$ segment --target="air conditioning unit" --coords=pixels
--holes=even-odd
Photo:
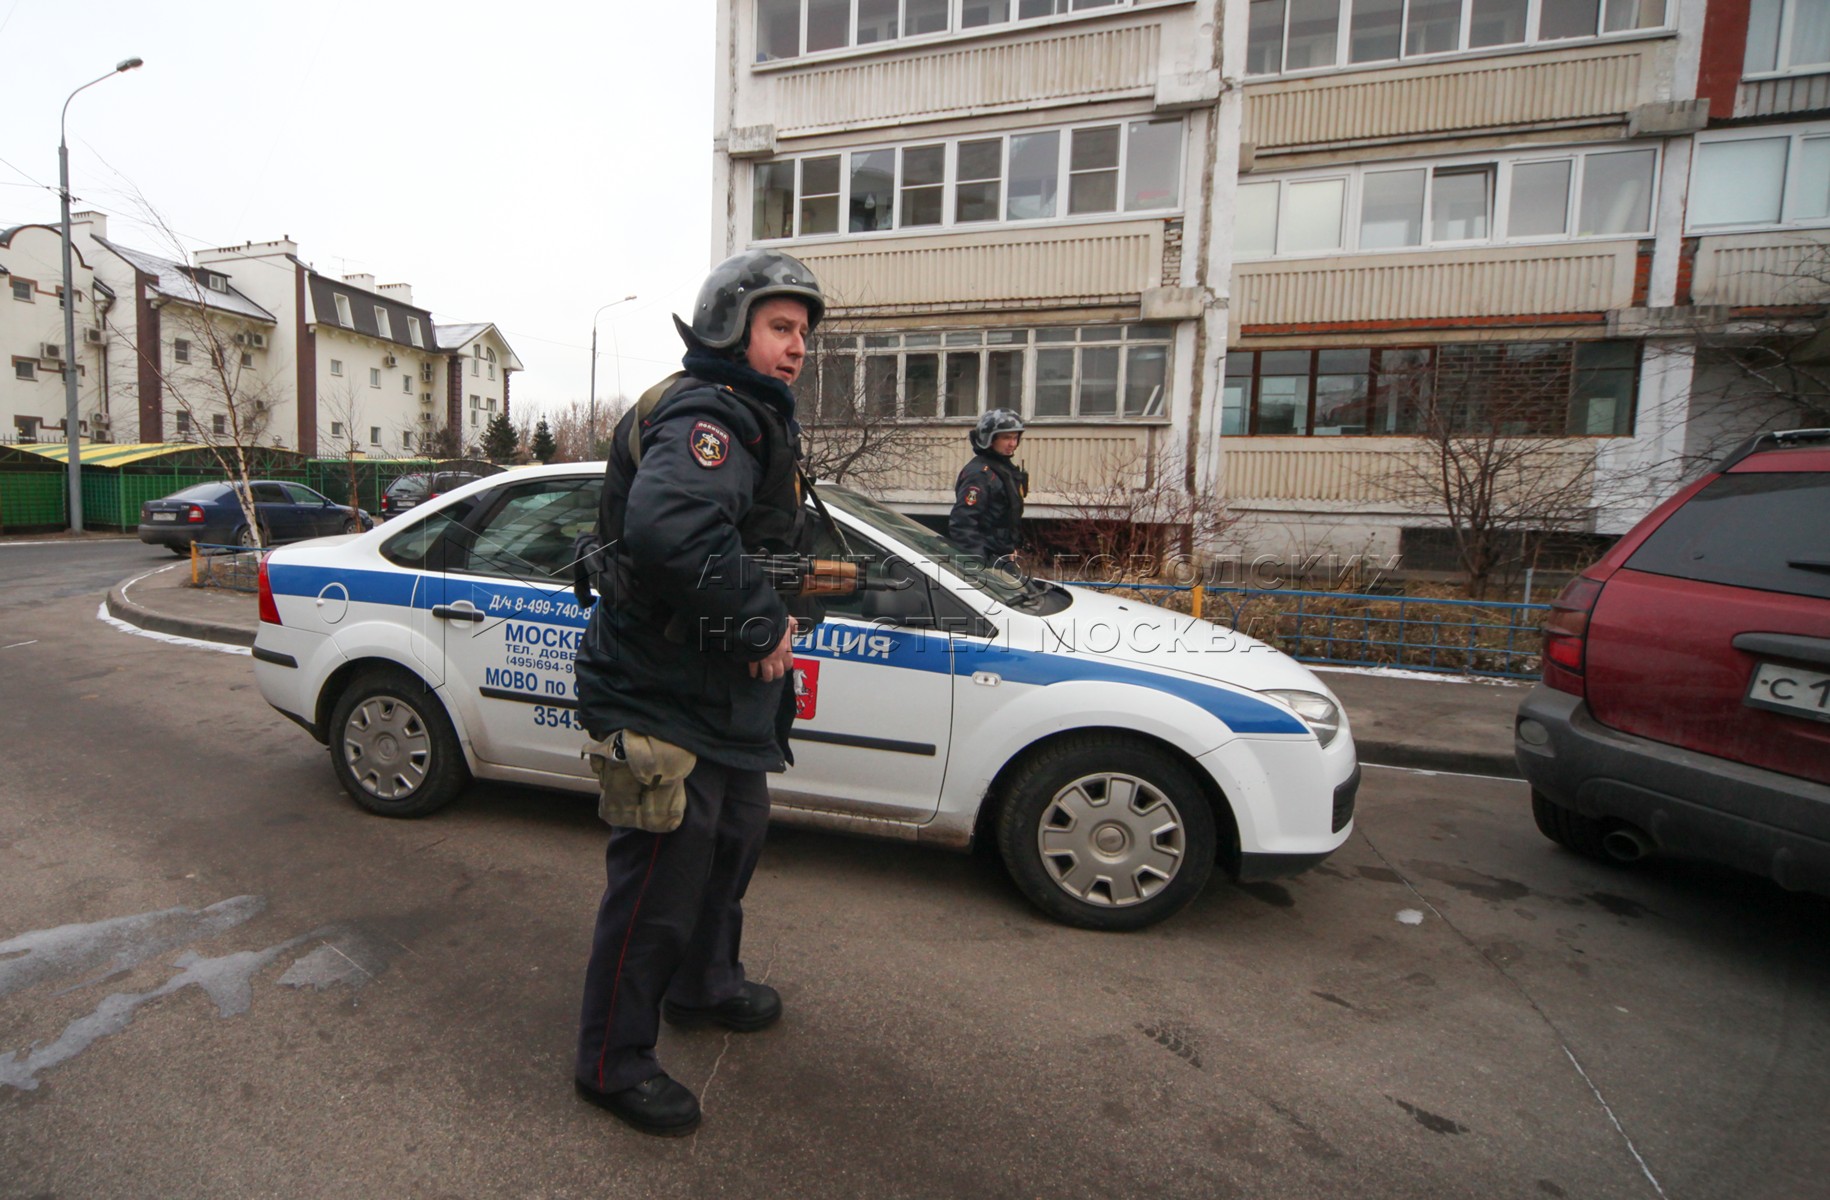
[[[384,367],[391,368],[398,366],[398,361],[395,355],[390,354],[384,356]]]
[[[434,376],[434,364],[430,362],[421,362],[420,371],[422,381],[428,383],[433,382]]]
[[[85,343],[92,345],[104,345],[107,340],[105,331],[98,328],[88,328],[83,331]]]
[[[91,415],[89,423],[92,436],[98,440],[105,440],[111,432],[111,418],[109,414],[99,412]]]
[[[263,349],[267,347],[267,339],[265,334],[258,332],[247,333],[247,345],[252,348],[259,349]]]
[[[47,360],[64,360],[64,350],[62,344],[52,343],[41,343],[39,349],[39,358]]]
[[[233,335],[233,342],[238,345],[246,345],[247,341],[248,335],[244,333],[237,333]]]
[[[430,412],[420,412],[419,419],[422,424],[431,424],[434,415]]]

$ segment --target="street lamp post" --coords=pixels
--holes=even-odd
[[[590,381],[588,419],[588,437],[587,454],[593,453],[597,444],[596,429],[595,375],[597,359],[597,327],[598,319],[605,310],[636,299],[636,295],[632,294],[602,306],[594,314],[591,347]],[[618,384],[620,393],[620,352],[618,358]]]
[[[122,61],[109,73],[77,88],[67,97],[60,116],[59,168],[60,178],[62,285],[64,344],[65,431],[68,452],[67,475],[69,528],[72,533],[81,535],[83,528],[80,465],[79,402],[75,340],[75,295],[72,259],[70,196],[66,128],[68,106],[78,93],[117,74],[140,67],[144,61],[138,56]]]

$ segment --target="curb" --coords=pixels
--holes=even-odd
[[[1489,752],[1424,748],[1395,742],[1363,741],[1356,739],[1355,747],[1360,763],[1369,766],[1381,766],[1498,777],[1521,780],[1523,776],[1513,755]]]
[[[255,632],[209,622],[155,613],[136,604],[127,598],[124,589],[131,579],[111,587],[105,602],[108,612],[118,619],[142,629],[223,644],[251,647],[256,637]]]

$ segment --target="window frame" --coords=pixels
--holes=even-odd
[[[778,157],[753,164],[749,174],[750,245],[767,245],[945,234],[1001,226],[1031,227],[1170,218],[1187,212],[1188,125],[1184,116],[1143,115],[893,142],[875,142]],[[1149,208],[1125,207],[1133,177],[1134,125],[1176,125],[1175,198],[1172,204]],[[1010,216],[1012,141],[1055,134],[1055,200],[1052,215],[1032,217]],[[1076,174],[1071,165],[1075,134],[1110,129],[1117,140],[1117,164],[1115,174],[1112,208],[1070,214],[1070,181]],[[897,207],[891,225],[885,229],[851,231],[852,159],[878,151],[891,154],[893,175],[888,189]],[[906,224],[904,150],[943,147],[941,221],[914,225]],[[960,221],[957,210],[961,184],[991,184],[991,178],[960,179],[960,149],[962,144],[999,143],[998,201],[993,217]],[[790,165],[792,232],[784,237],[760,236],[755,224],[761,168]],[[806,162],[837,158],[838,191],[807,194],[804,183]],[[836,204],[838,215],[832,232],[805,233],[803,218],[806,201],[830,199]],[[932,188],[933,184],[909,185]]]
[[[798,0],[795,53],[765,57],[761,47],[761,0],[750,0],[751,71],[764,71],[785,65],[867,54],[914,44],[924,44],[953,39],[992,36],[1017,28],[1075,21],[1148,6],[1153,0],[1085,0],[1049,0],[1051,7],[1063,10],[1041,15],[1020,16],[1019,0],[1008,0],[1005,19],[971,26],[962,25],[967,0],[945,0],[946,28],[919,33],[907,33],[910,4],[920,0],[896,0],[896,35],[867,42],[857,41],[860,0],[849,0],[845,38],[842,44],[813,51],[807,50],[809,0]]]
[[[1410,343],[1399,345],[1254,346],[1229,349],[1222,371],[1222,430],[1225,425],[1225,392],[1229,382],[1245,380],[1245,430],[1221,435],[1238,438],[1378,438],[1427,439],[1430,434],[1413,429],[1377,430],[1370,425],[1389,408],[1381,392],[1380,381],[1395,374],[1386,364],[1386,355],[1428,354],[1428,384],[1432,387],[1444,365],[1441,351],[1495,344],[1506,346],[1541,344],[1523,340],[1498,343],[1464,342]],[[1547,439],[1628,438],[1635,436],[1644,362],[1643,341],[1618,339],[1551,339],[1548,344],[1568,346],[1570,363],[1564,383],[1562,429],[1558,432],[1506,434]],[[1586,372],[1623,369],[1581,366],[1582,348],[1615,343],[1632,346],[1631,387],[1623,429],[1617,432],[1570,431]],[[1367,351],[1365,404],[1370,426],[1363,432],[1318,433],[1316,424],[1322,379],[1346,373],[1323,370],[1321,357],[1332,351]],[[1261,430],[1262,385],[1265,354],[1306,354],[1308,359],[1300,416],[1303,426],[1297,431],[1266,433]],[[1251,372],[1233,375],[1227,368],[1240,355],[1252,355]],[[1274,378],[1291,377],[1279,372]]]
[[[1746,69],[1744,54],[1741,79],[1751,81],[1769,80],[1830,73],[1830,60],[1801,64],[1790,62],[1796,13],[1801,0],[1775,0],[1781,5],[1779,23],[1775,33],[1775,67],[1754,72]],[[1750,33],[1753,5],[1749,5]],[[1753,0],[1754,5],[1760,0]]]
[[[1517,151],[1408,160],[1388,160],[1317,168],[1258,178],[1247,176],[1240,178],[1239,188],[1276,184],[1278,188],[1274,245],[1270,252],[1233,250],[1236,262],[1250,263],[1348,255],[1368,255],[1607,240],[1638,240],[1651,236],[1657,217],[1663,161],[1659,147],[1650,144],[1608,143],[1590,146],[1565,148],[1534,147]],[[1646,223],[1639,231],[1579,234],[1582,196],[1588,160],[1599,155],[1651,153]],[[1419,241],[1415,245],[1361,247],[1365,184],[1367,175],[1420,170],[1425,174]],[[1435,240],[1432,235],[1436,217],[1433,207],[1437,174],[1490,166],[1492,183],[1488,204],[1489,234],[1485,238]],[[1513,176],[1519,167],[1547,163],[1569,163],[1562,233],[1513,235],[1510,231]],[[1292,184],[1344,179],[1340,247],[1326,250],[1287,250],[1288,221],[1287,196]]]
[[[385,306],[377,304],[374,309],[378,334],[382,339],[393,340],[390,315]]]
[[[1425,0],[1401,0],[1396,56],[1351,62],[1351,25],[1355,0],[1339,0],[1334,61],[1329,65],[1287,68],[1290,40],[1291,0],[1248,0],[1248,30],[1250,25],[1250,10],[1257,3],[1281,2],[1282,8],[1277,45],[1278,70],[1254,74],[1246,67],[1243,80],[1248,83],[1353,71],[1375,70],[1421,62],[1437,62],[1459,58],[1535,51],[1639,38],[1671,36],[1676,32],[1674,13],[1678,0],[1665,0],[1664,19],[1660,25],[1612,31],[1605,30],[1611,0],[1597,0],[1595,34],[1546,39],[1540,33],[1546,0],[1526,0],[1524,36],[1520,41],[1471,46],[1474,0],[1461,0],[1456,49],[1407,53],[1412,27],[1411,6]],[[1251,47],[1248,41],[1246,61],[1249,65]]]
[[[1696,136],[1690,169],[1684,227],[1686,235],[1711,236],[1750,232],[1822,229],[1830,226],[1830,215],[1803,217],[1794,215],[1800,200],[1802,170],[1798,170],[1800,153],[1804,142],[1830,139],[1830,120],[1799,124],[1754,126]],[[1725,143],[1782,139],[1787,142],[1781,185],[1780,219],[1776,222],[1747,222],[1696,224],[1692,215],[1697,188],[1697,174],[1703,168],[1706,147]]]
[[[14,275],[11,279],[11,290],[13,299],[18,302],[35,303],[38,290],[35,280],[24,278]]]
[[[353,315],[353,310],[348,296],[341,293],[333,293],[333,301],[339,325],[346,328],[354,328]]]
[[[803,401],[810,426],[858,420],[825,413],[824,381],[819,376],[838,358],[848,359],[856,410],[867,399],[872,361],[894,360],[895,400],[888,419],[915,424],[970,427],[991,403],[993,355],[1017,354],[1021,373],[1015,405],[1026,421],[1041,424],[1169,424],[1179,323],[1134,321],[1113,324],[876,330],[843,336],[848,345],[809,347],[809,358],[814,370],[803,373],[808,391]],[[1039,354],[1051,350],[1068,350],[1073,356],[1068,413],[1038,415],[1035,410]],[[1088,414],[1082,412],[1085,348],[1116,351],[1117,363],[1113,378],[1113,412]],[[1127,404],[1133,349],[1161,348],[1163,381],[1159,398],[1137,414],[1128,413]],[[909,356],[935,356],[934,411],[909,412]],[[976,357],[973,404],[969,412],[947,415],[951,357]],[[1038,336],[1038,330],[1069,334],[1065,339],[1051,340]],[[1083,338],[1088,330],[1104,334]]]

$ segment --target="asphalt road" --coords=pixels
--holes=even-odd
[[[1670,864],[1620,871],[1577,860],[1537,836],[1517,782],[1368,769],[1356,836],[1324,867],[1283,885],[1215,886],[1175,921],[1138,935],[1093,935],[1048,923],[983,858],[776,829],[748,904],[748,969],[782,989],[789,1015],[764,1034],[664,1033],[662,1060],[705,1099],[702,1131],[679,1143],[643,1138],[572,1097],[568,1076],[571,1036],[605,836],[585,801],[483,785],[435,819],[393,823],[360,814],[334,784],[322,749],[259,701],[248,658],[132,636],[96,619],[105,586],[171,559],[133,542],[0,549],[0,1196],[1087,1197],[1798,1197],[1823,1194],[1830,1167],[1823,1084],[1830,1061],[1830,960],[1823,903],[1713,870]]]

